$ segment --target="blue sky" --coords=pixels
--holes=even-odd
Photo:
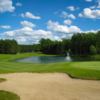
[[[85,32],[92,31],[94,32],[99,30],[100,28],[100,0],[0,0],[0,38],[3,39],[14,39],[18,41],[18,43],[23,44],[27,44],[38,43],[38,41],[42,38],[49,38],[53,40],[60,40],[63,38],[68,38],[72,36],[74,34],[78,32]]]

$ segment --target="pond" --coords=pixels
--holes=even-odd
[[[73,56],[75,57],[65,56],[67,57],[63,56],[34,56],[32,57],[20,59],[17,60],[17,62],[22,62],[35,63],[50,63],[63,62],[69,62],[82,61],[96,61],[97,59],[89,57],[77,57]]]

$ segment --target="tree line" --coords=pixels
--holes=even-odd
[[[70,54],[75,55],[85,55],[96,54],[100,54],[100,31],[96,32],[98,33],[79,33],[75,34],[69,39],[62,39],[62,41],[55,41],[48,39],[41,39],[38,44],[28,45],[20,45],[14,40],[0,40],[0,53],[9,54],[9,53],[12,54],[20,53],[25,52],[41,52],[47,54],[55,54],[66,55],[67,52],[70,52]]]
[[[0,53],[3,54],[16,54],[18,51],[19,50],[17,42],[14,40],[0,40]]]
[[[100,31],[96,33],[89,32],[91,33],[79,33],[75,34],[70,38],[72,39],[62,39],[62,41],[53,41],[49,39],[41,39],[39,43],[40,47],[40,51],[47,54],[63,54],[63,55],[67,53],[65,52],[70,52],[70,54],[75,55],[85,55],[98,54],[96,53],[100,54]]]
[[[0,40],[0,54],[13,54],[20,53],[29,52],[33,52],[33,45],[20,45],[14,40]]]

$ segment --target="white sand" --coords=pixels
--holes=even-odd
[[[7,80],[7,81],[0,83],[0,90],[4,90],[8,91],[13,92],[20,96],[21,100],[100,100],[100,81],[92,81],[86,80],[72,79],[68,76],[66,74],[60,73],[47,73],[43,74],[39,73],[16,73],[12,74],[0,74],[0,78],[6,78]]]

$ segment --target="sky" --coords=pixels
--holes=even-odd
[[[77,33],[88,32],[97,32],[100,28],[100,0],[0,0],[0,39],[14,39],[20,44],[29,44],[38,43],[41,38],[45,38],[46,39],[48,38],[52,40],[59,40],[59,41],[63,38],[70,38],[73,34]]]

